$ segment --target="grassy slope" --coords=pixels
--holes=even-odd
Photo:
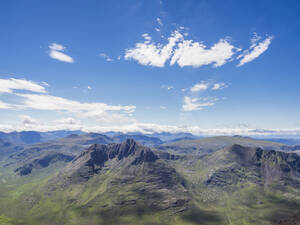
[[[227,156],[221,150],[209,156],[197,159],[192,157],[169,162],[180,174],[186,178],[189,191],[192,199],[188,210],[185,214],[175,213],[171,210],[157,211],[148,210],[146,206],[138,202],[134,205],[130,205],[130,200],[142,198],[135,191],[131,191],[144,184],[136,182],[126,185],[113,187],[109,185],[111,181],[121,177],[119,173],[108,171],[102,176],[96,176],[83,185],[79,184],[62,191],[58,191],[51,197],[44,188],[48,179],[58,165],[43,169],[39,172],[26,177],[18,177],[9,169],[1,170],[0,177],[0,212],[0,224],[7,225],[15,224],[20,225],[102,225],[117,224],[128,225],[170,224],[187,225],[202,224],[213,225],[223,225],[273,224],[276,220],[300,211],[300,190],[288,187],[288,191],[281,191],[276,188],[259,186],[249,182],[245,183],[239,183],[235,186],[227,190],[217,187],[208,187],[203,184],[209,173],[213,170],[227,166],[226,162]],[[127,200],[128,204],[122,205],[117,203]]]

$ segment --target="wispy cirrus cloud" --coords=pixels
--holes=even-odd
[[[222,82],[218,83],[214,83],[212,89],[213,90],[221,90],[228,87],[228,85],[226,83]]]
[[[258,57],[266,51],[269,47],[273,38],[272,36],[267,36],[264,40],[260,41],[262,38],[255,33],[253,38],[251,40],[251,45],[249,49],[244,51],[243,52],[242,54],[237,57],[240,61],[238,65],[236,66],[241,66],[247,63],[252,61]]]
[[[64,52],[66,48],[62,45],[55,43],[53,43],[47,47],[49,47],[49,56],[52,58],[63,62],[72,63],[74,62],[74,59],[70,56],[65,53]]]
[[[96,102],[93,103],[81,102],[60,97],[56,96],[41,94],[15,94],[23,99],[19,106],[25,109],[45,110],[50,111],[60,112],[68,114],[75,115],[81,118],[91,119],[95,119],[96,121],[110,123],[119,123],[121,122],[130,121],[130,114],[135,111],[135,106],[131,105],[127,106],[115,105],[109,105],[104,103]]]
[[[134,105],[111,105],[100,102],[82,102],[48,94],[44,86],[39,85],[36,82],[11,78],[9,79],[0,79],[0,94],[5,93],[11,95],[11,98],[7,98],[0,100],[0,109],[23,110],[29,109],[32,110],[42,110],[56,112],[60,112],[69,115],[73,115],[82,118],[95,120],[99,122],[112,123],[130,122],[135,121],[132,117],[132,113],[137,109]],[[16,92],[15,90],[31,91],[31,93],[25,92]]]
[[[39,84],[35,82],[26,80],[24,79],[19,79],[11,78],[9,79],[0,79],[0,93],[11,93],[15,90],[23,90],[30,91],[34,92],[45,93],[46,91],[45,87],[44,87]]]
[[[208,89],[210,85],[210,83],[206,81],[201,81],[201,82],[196,84],[192,87],[190,89],[191,92],[195,92],[204,91]]]
[[[10,109],[12,106],[11,105],[6,103],[2,101],[0,101],[0,109]]]
[[[198,97],[200,98],[194,97],[194,98],[189,96],[185,96],[184,98],[184,102],[182,108],[183,111],[190,111],[201,110],[207,107],[213,106],[217,103],[216,102],[220,100],[218,97]]]
[[[183,100],[182,111],[186,112],[187,111],[193,111],[202,110],[208,107],[214,106],[217,102],[224,99],[223,97],[219,97],[213,96],[213,97],[209,95],[210,91],[220,90],[228,86],[223,82],[215,83],[208,81],[199,81],[201,82],[197,83],[190,88],[189,87],[189,92],[185,95]],[[188,89],[183,89],[186,90]]]
[[[111,58],[105,53],[100,53],[99,56],[103,58],[107,61],[110,62],[115,60]]]
[[[171,90],[175,87],[171,85],[161,85],[161,87],[162,89]]]
[[[222,82],[213,83],[208,81],[200,81],[200,82],[195,84],[195,85],[190,88],[190,91],[193,92],[198,92],[205,91],[209,89],[214,90],[221,90],[229,86],[226,83]]]

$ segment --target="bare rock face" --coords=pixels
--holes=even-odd
[[[250,181],[258,184],[267,185],[275,183],[282,185],[290,185],[297,188],[300,187],[299,177],[300,179],[300,156],[296,154],[276,151],[272,150],[264,150],[260,148],[249,147],[245,147],[238,145],[234,145],[221,151],[215,155],[219,154],[219,155],[223,154],[222,162],[224,165],[208,175],[206,182],[207,185],[219,186],[223,187],[236,184],[240,182],[245,182]]]
[[[95,144],[91,146],[77,157],[61,171],[60,175],[67,177],[71,183],[83,182],[89,179],[93,176],[101,172],[104,167],[106,163],[114,163],[115,168],[122,165],[126,171],[131,166],[136,165],[140,165],[144,163],[148,163],[155,162],[159,157],[149,148],[139,144],[132,139],[128,139],[120,144],[113,144],[101,145]]]

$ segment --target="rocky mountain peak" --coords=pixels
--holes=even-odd
[[[76,176],[81,178],[88,179],[95,174],[99,173],[103,168],[108,161],[116,160],[113,163],[122,165],[128,167],[145,163],[155,162],[159,157],[149,148],[139,144],[132,139],[128,139],[120,144],[110,144],[104,145],[94,144],[90,146],[87,150],[83,152],[70,163],[62,172],[68,174],[67,176]]]

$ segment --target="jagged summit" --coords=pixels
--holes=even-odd
[[[68,164],[61,172],[62,175],[72,178],[72,182],[82,181],[86,180],[90,178],[94,175],[100,173],[107,163],[114,167],[120,167],[127,168],[134,165],[139,165],[139,164],[155,162],[159,157],[149,148],[139,144],[134,139],[128,139],[120,144],[94,144],[90,146],[87,150],[83,152]]]

